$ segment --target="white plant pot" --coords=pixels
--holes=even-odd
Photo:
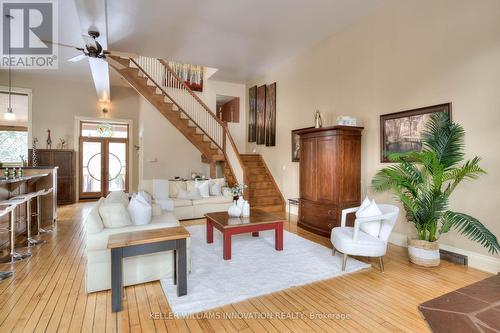
[[[242,212],[240,208],[238,206],[236,202],[237,201],[234,201],[232,206],[228,208],[228,215],[231,217],[238,217],[240,216]]]
[[[435,267],[439,265],[440,261],[439,244],[436,242],[430,242],[422,240],[414,239],[408,239],[408,251],[410,262],[420,266],[427,267]]]

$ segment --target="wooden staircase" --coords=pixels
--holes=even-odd
[[[245,183],[249,186],[246,190],[245,196],[249,202],[252,208],[260,209],[280,216],[284,218],[285,216],[285,200],[266,164],[261,155],[255,154],[241,154],[240,156],[245,169]]]
[[[249,200],[252,208],[258,208],[285,217],[285,201],[265,163],[260,155],[240,155],[232,137],[225,123],[219,120],[200,98],[181,80],[164,60],[145,57],[125,58],[107,55],[108,63],[140,94],[145,98],[192,143],[202,153],[202,161],[212,163],[220,161],[224,163],[224,172],[226,180],[231,187],[240,182],[249,186],[243,195]]]
[[[111,63],[113,68],[124,78],[145,98],[187,138],[201,153],[208,161],[224,161],[223,147],[219,147],[208,135],[190,116],[183,112],[178,104],[172,99],[168,97],[168,93],[156,85],[152,77],[139,66],[130,67],[130,64],[137,64],[134,60],[111,57],[123,67],[119,68]]]

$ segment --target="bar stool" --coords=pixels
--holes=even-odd
[[[10,212],[10,253],[6,256],[0,259],[0,263],[14,263],[21,260],[31,257],[31,253],[17,253],[15,250],[15,241],[16,235],[15,231],[16,217],[16,208],[27,201],[24,199],[10,199],[8,200],[0,201],[0,206],[8,205],[13,208]]]
[[[15,207],[13,206],[6,206],[6,208],[2,209],[0,209],[0,217],[1,217],[8,214],[13,211]],[[9,271],[0,271],[0,282],[12,276],[13,274],[13,272]]]
[[[24,194],[11,198],[11,200],[25,200],[26,202],[26,214],[27,220],[26,218],[27,232],[27,240],[24,246],[29,247],[39,245],[45,242],[42,240],[36,240],[32,238],[31,221],[31,219],[33,215],[31,209],[31,203],[33,198],[38,197],[41,192],[43,192],[43,190],[41,190],[37,192],[32,192]]]
[[[52,220],[52,229],[48,230],[41,227],[41,196],[44,196],[49,194],[53,192],[53,188],[50,188],[46,190],[41,190],[38,192],[37,199],[37,219],[38,235],[45,233],[48,233],[53,232],[56,227],[55,223],[55,219]]]

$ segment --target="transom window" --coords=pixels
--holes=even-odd
[[[128,124],[117,123],[97,122],[81,122],[81,137],[107,138],[128,138]]]

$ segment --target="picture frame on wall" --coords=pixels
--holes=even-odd
[[[249,114],[248,135],[248,142],[256,142],[256,124],[257,102],[257,86],[252,86],[254,87],[249,88]]]
[[[271,147],[276,145],[276,82],[266,86],[266,92],[265,121],[265,145]]]
[[[415,151],[421,151],[423,147],[422,143],[421,134],[430,118],[434,113],[446,112],[451,120],[451,103],[442,104],[430,106],[383,115],[380,116],[380,154],[382,163],[390,163],[388,156],[393,153],[407,153]]]
[[[256,114],[256,144],[261,145],[265,144],[265,128],[266,96],[266,84],[261,86],[257,87]]]

